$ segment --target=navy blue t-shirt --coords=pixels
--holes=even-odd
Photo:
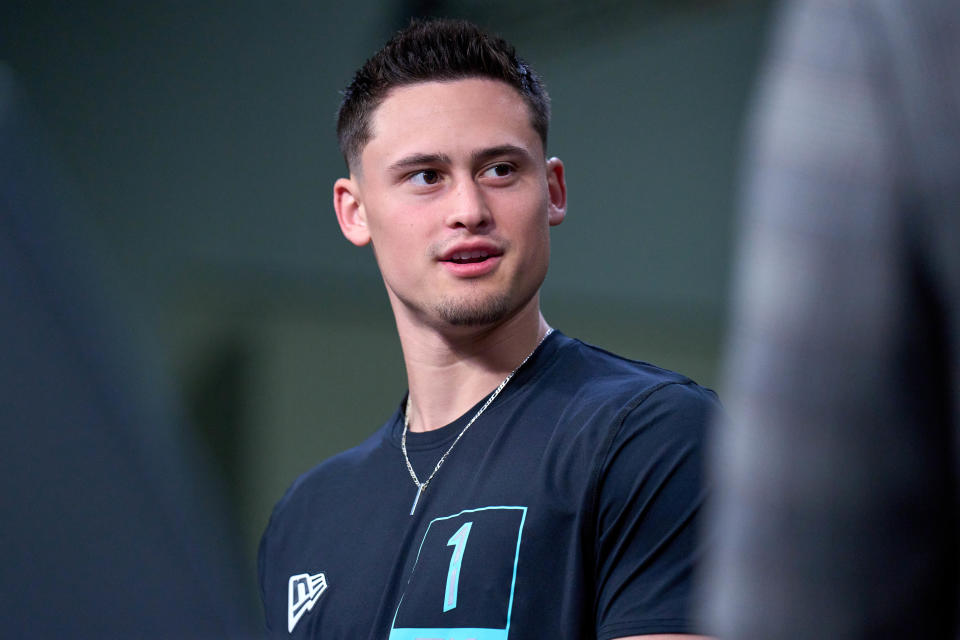
[[[259,561],[261,593],[270,637],[389,640],[440,639],[511,640],[553,638],[608,639],[637,634],[691,632],[691,573],[698,554],[697,522],[704,497],[701,463],[703,431],[717,402],[714,394],[680,375],[643,363],[627,360],[554,331],[464,435],[420,499],[414,514],[409,514],[416,491],[399,448],[403,422],[401,410],[363,444],[328,460],[300,477],[276,506],[261,543]],[[408,450],[417,475],[423,480],[480,406],[479,402],[454,423],[430,432],[408,434]]]

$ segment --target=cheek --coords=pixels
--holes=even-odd
[[[544,237],[548,237],[548,201],[538,193],[526,197],[521,200],[515,199],[505,201],[503,210],[506,214],[501,217],[502,224],[512,229],[514,233],[526,243],[535,244],[541,243]]]
[[[422,229],[424,216],[414,207],[401,207],[393,206],[389,208],[379,207],[368,212],[368,226],[373,244],[379,246],[379,251],[401,252],[405,249],[413,251],[419,238],[423,237],[424,230]]]

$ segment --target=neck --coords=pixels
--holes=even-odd
[[[459,327],[447,330],[403,324],[397,319],[408,380],[410,399],[409,429],[415,432],[437,429],[457,419],[493,390],[533,351],[547,331],[548,326],[539,310],[536,296],[524,309],[498,325],[490,327],[468,328]]]

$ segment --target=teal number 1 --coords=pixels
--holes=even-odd
[[[454,550],[451,557],[449,567],[445,590],[444,606],[443,611],[446,612],[457,607],[457,600],[459,580],[459,576],[464,552],[469,534],[473,523],[466,521],[448,541],[447,546],[454,546]]]

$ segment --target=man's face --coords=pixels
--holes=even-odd
[[[565,188],[562,163],[557,159],[545,160],[542,144],[531,124],[530,110],[518,92],[505,83],[487,79],[467,79],[449,82],[427,82],[394,89],[373,114],[371,139],[361,153],[359,171],[335,185],[335,203],[344,234],[358,246],[371,242],[395,312],[434,326],[495,324],[511,316],[534,300],[546,274],[549,258],[549,226],[561,223],[565,213]]]

